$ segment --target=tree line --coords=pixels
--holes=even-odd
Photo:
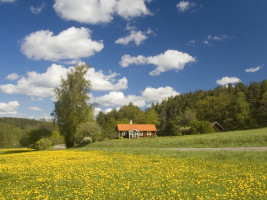
[[[160,103],[156,103],[144,111],[139,108],[132,103],[118,110],[114,109],[108,113],[100,112],[97,117],[97,121],[103,129],[107,137],[113,138],[115,135],[115,128],[117,123],[129,123],[130,118],[136,123],[151,123],[156,124],[159,136],[176,135],[180,135],[184,132],[189,134],[188,128],[197,124],[193,121],[211,122],[215,121],[222,125],[225,131],[234,130],[238,130],[255,128],[267,126],[267,80],[260,82],[251,82],[248,86],[240,82],[234,86],[230,84],[226,86],[221,86],[209,91],[200,90],[179,95],[164,100]]]
[[[59,144],[63,142],[62,137],[59,132],[57,126],[54,122],[50,121],[19,118],[13,118],[8,117],[4,118],[0,118],[0,148],[22,147],[27,147],[34,148],[37,141],[43,138],[49,138],[51,145],[55,144]]]

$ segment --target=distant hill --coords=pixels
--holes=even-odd
[[[3,123],[11,125],[13,127],[17,127],[23,129],[25,129],[27,127],[32,127],[37,126],[42,124],[47,123],[46,121],[42,120],[29,119],[23,118],[17,118],[7,117],[4,117],[0,118],[0,123]]]

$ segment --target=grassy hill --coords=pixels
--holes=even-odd
[[[144,138],[134,139],[136,140],[122,139],[108,140],[100,142],[96,142],[89,145],[83,148],[89,149],[91,148],[95,149],[96,148],[167,148],[174,147],[172,148],[187,147],[247,147],[256,147],[267,146],[267,128],[258,129],[239,131],[225,132],[196,135],[192,135],[171,137]]]

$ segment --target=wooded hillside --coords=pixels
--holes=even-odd
[[[57,126],[52,122],[48,122],[43,120],[38,121],[38,120],[31,119],[17,118],[11,118],[7,117],[9,118],[0,118],[0,148],[6,148],[13,147],[26,146],[31,147],[35,142],[44,137],[51,137],[53,133],[53,131],[57,130]]]
[[[130,118],[136,123],[155,123],[158,129],[158,135],[178,135],[181,128],[189,126],[191,122],[196,120],[201,121],[207,121],[212,122],[216,121],[222,125],[225,131],[232,130],[238,130],[254,128],[267,126],[267,80],[260,82],[252,82],[248,85],[244,85],[243,83],[239,83],[234,86],[230,84],[227,86],[221,86],[209,91],[200,90],[168,98],[160,103],[153,104],[151,107],[144,111],[131,103],[127,106],[123,106],[119,111],[115,109],[108,113],[100,112],[97,118],[97,122],[102,126],[107,137],[111,137],[115,134],[113,130],[117,123],[129,123]]]

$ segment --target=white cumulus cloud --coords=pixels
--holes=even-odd
[[[42,111],[42,109],[38,107],[29,107],[29,110],[34,111]]]
[[[91,31],[88,29],[83,27],[79,28],[72,27],[68,29],[61,32],[57,35],[54,35],[54,33],[48,30],[42,30],[32,33],[24,38],[22,42],[21,49],[22,53],[31,59],[38,60],[61,61],[67,60],[68,61],[73,60],[77,60],[81,58],[89,57],[100,51],[104,48],[103,41],[93,41],[91,38]]]
[[[263,68],[264,65],[259,66],[250,68],[248,68],[244,71],[246,72],[250,72],[251,73],[259,71],[262,67]]]
[[[242,81],[238,78],[236,77],[224,77],[221,79],[216,81],[216,82],[218,85],[222,85],[223,87],[223,85],[234,84]]]
[[[93,98],[93,101],[104,107],[108,107],[108,110],[112,109],[110,107],[116,108],[121,107],[125,105],[128,105],[131,101],[135,105],[139,107],[146,107],[150,105],[152,103],[160,102],[165,99],[169,97],[179,95],[179,93],[177,92],[172,88],[168,86],[166,87],[162,87],[156,88],[148,87],[142,92],[140,96],[136,95],[128,95],[126,96],[123,92],[119,92],[113,91],[103,96]]]
[[[26,74],[28,76],[22,77],[18,80],[16,84],[10,84],[0,85],[0,90],[7,94],[24,94],[33,97],[37,97],[41,98],[50,97],[54,95],[53,89],[59,86],[61,82],[61,78],[66,78],[66,75],[70,68],[66,68],[62,65],[52,64],[47,70],[46,72],[42,73],[38,73],[33,71]],[[126,89],[128,81],[126,77],[121,77],[123,78],[118,79],[119,74],[112,72],[105,74],[101,71],[97,71],[93,68],[89,68],[89,69],[85,77],[86,78],[91,81],[92,89],[96,91],[102,91],[119,90]]]
[[[94,101],[103,106],[110,107],[117,107],[117,106],[121,107],[130,103],[131,102],[133,102],[134,105],[141,107],[145,106],[146,104],[145,100],[141,97],[140,96],[132,95],[125,96],[123,92],[119,92],[113,91],[101,97],[96,97],[94,100]]]
[[[187,11],[191,9],[191,8],[196,6],[196,3],[188,1],[180,1],[176,6],[178,10],[178,11],[182,13]]]
[[[186,53],[175,50],[168,50],[163,53],[155,56],[145,57],[141,55],[134,57],[127,55],[122,56],[120,63],[121,67],[126,67],[132,64],[138,65],[145,64],[150,64],[158,66],[154,70],[150,72],[150,75],[155,76],[159,75],[160,73],[165,72],[171,70],[180,71],[178,70],[183,70],[186,64],[188,63],[195,62],[197,58],[195,58],[190,55]]]
[[[150,0],[117,0],[116,11],[117,14],[126,19],[133,18],[131,17],[136,17],[144,15],[149,15],[150,13],[150,12],[147,8],[145,2],[150,2]]]
[[[67,69],[60,65],[59,65],[54,64],[49,67],[45,73],[39,73],[32,71],[33,72],[28,72],[26,77],[23,77],[18,80],[16,84],[12,84],[0,85],[0,90],[5,93],[8,94],[23,94],[34,97],[39,97],[43,98],[46,97],[53,96],[53,91],[54,87],[59,85],[61,81],[61,77],[66,75],[67,71]]]
[[[94,68],[90,68],[86,76],[88,80],[90,80],[92,85],[92,89],[98,91],[99,91],[120,90],[128,88],[128,81],[126,77],[124,77],[120,79],[116,79],[117,75],[118,76],[120,75],[114,72],[109,72],[108,74],[104,74],[104,72],[100,70],[101,71],[95,71],[95,69]]]
[[[159,103],[163,100],[169,97],[179,95],[181,94],[177,92],[171,87],[167,86],[168,87],[162,87],[156,88],[148,87],[142,92],[142,96],[148,103],[152,103],[159,102]]]
[[[131,18],[150,14],[150,13],[146,6],[145,2],[151,2],[148,0],[90,0],[75,0],[77,1],[69,0],[55,0],[54,8],[60,17],[66,20],[73,20],[81,23],[94,24],[103,23],[107,23],[112,21],[115,15],[118,15],[126,19],[130,19]]]
[[[130,31],[130,35],[123,37],[120,38],[115,41],[116,44],[120,44],[125,45],[129,44],[130,42],[134,42],[136,46],[139,46],[144,41],[147,39],[148,39],[148,34],[152,33],[150,29],[146,32],[145,32],[133,30]]]
[[[18,79],[19,77],[19,75],[15,73],[13,73],[9,74],[6,78],[8,80],[9,80],[13,81]]]
[[[0,115],[16,115],[17,113],[17,109],[20,105],[18,101],[11,101],[7,103],[4,103],[0,102]]]

